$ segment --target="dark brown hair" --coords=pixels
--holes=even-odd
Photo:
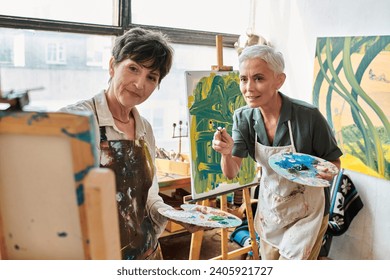
[[[115,62],[118,63],[128,58],[136,62],[153,71],[158,70],[160,74],[159,83],[169,72],[171,68],[173,59],[173,49],[169,44],[169,40],[167,36],[161,32],[149,30],[138,27],[131,29],[122,35],[116,38],[112,52]]]

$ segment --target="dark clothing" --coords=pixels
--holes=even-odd
[[[232,153],[233,156],[244,158],[249,155],[255,159],[255,138],[256,132],[258,137],[257,142],[267,146],[285,146],[291,144],[287,122],[291,120],[292,131],[296,152],[308,154],[330,161],[337,160],[342,154],[341,150],[339,149],[333,132],[318,108],[306,102],[290,98],[283,94],[279,93],[282,98],[282,107],[273,143],[269,143],[262,115],[259,109],[245,106],[236,110],[233,117],[233,124],[232,135],[234,142],[234,147]],[[325,192],[325,214],[329,214],[329,207],[330,203],[329,194],[329,188],[324,188]]]

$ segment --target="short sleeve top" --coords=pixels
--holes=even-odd
[[[273,143],[271,144],[268,139],[265,128],[263,117],[259,109],[246,106],[240,108],[235,111],[233,118],[233,123],[232,136],[234,140],[234,146],[232,154],[238,157],[244,158],[250,155],[253,159],[255,156],[255,137],[257,132],[257,141],[263,145],[268,146],[283,146],[290,145],[291,143],[288,127],[288,121],[291,120],[292,133],[294,144],[297,152],[304,153],[319,157],[329,161],[337,160],[342,154],[337,144],[333,131],[324,117],[318,109],[318,108],[306,102],[291,98],[279,92],[282,98],[282,107]]]

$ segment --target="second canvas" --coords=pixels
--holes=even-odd
[[[234,110],[246,105],[239,88],[239,75],[237,71],[224,72],[210,71],[187,71],[186,76],[189,116],[190,138],[191,176],[192,195],[193,199],[208,197],[228,192],[254,182],[257,180],[256,171],[256,163],[250,158],[244,159],[239,174],[232,180],[228,180],[222,173],[220,165],[221,155],[212,149],[212,145],[213,135],[218,127],[224,127],[231,136],[232,129]]]

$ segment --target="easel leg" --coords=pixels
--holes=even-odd
[[[189,256],[189,260],[199,260],[202,241],[203,239],[204,231],[198,231],[194,233],[192,233],[191,240]]]
[[[256,239],[256,235],[254,227],[254,222],[252,210],[251,201],[249,192],[249,188],[244,188],[243,190],[243,194],[246,207],[246,212],[248,223],[249,230],[253,255],[253,259],[258,260],[259,258],[259,254],[258,245]]]
[[[228,229],[226,228],[221,228],[221,254],[222,260],[227,260],[228,258]],[[220,198],[220,208],[221,210],[226,212],[227,210],[227,197],[226,195],[222,195]]]
[[[204,232],[205,231],[201,230],[194,233],[192,233],[191,240],[189,256],[189,260],[198,260],[200,259],[200,255],[202,240],[203,240]],[[197,202],[197,204],[200,204],[204,206],[208,206],[208,200],[203,200],[202,203]]]

